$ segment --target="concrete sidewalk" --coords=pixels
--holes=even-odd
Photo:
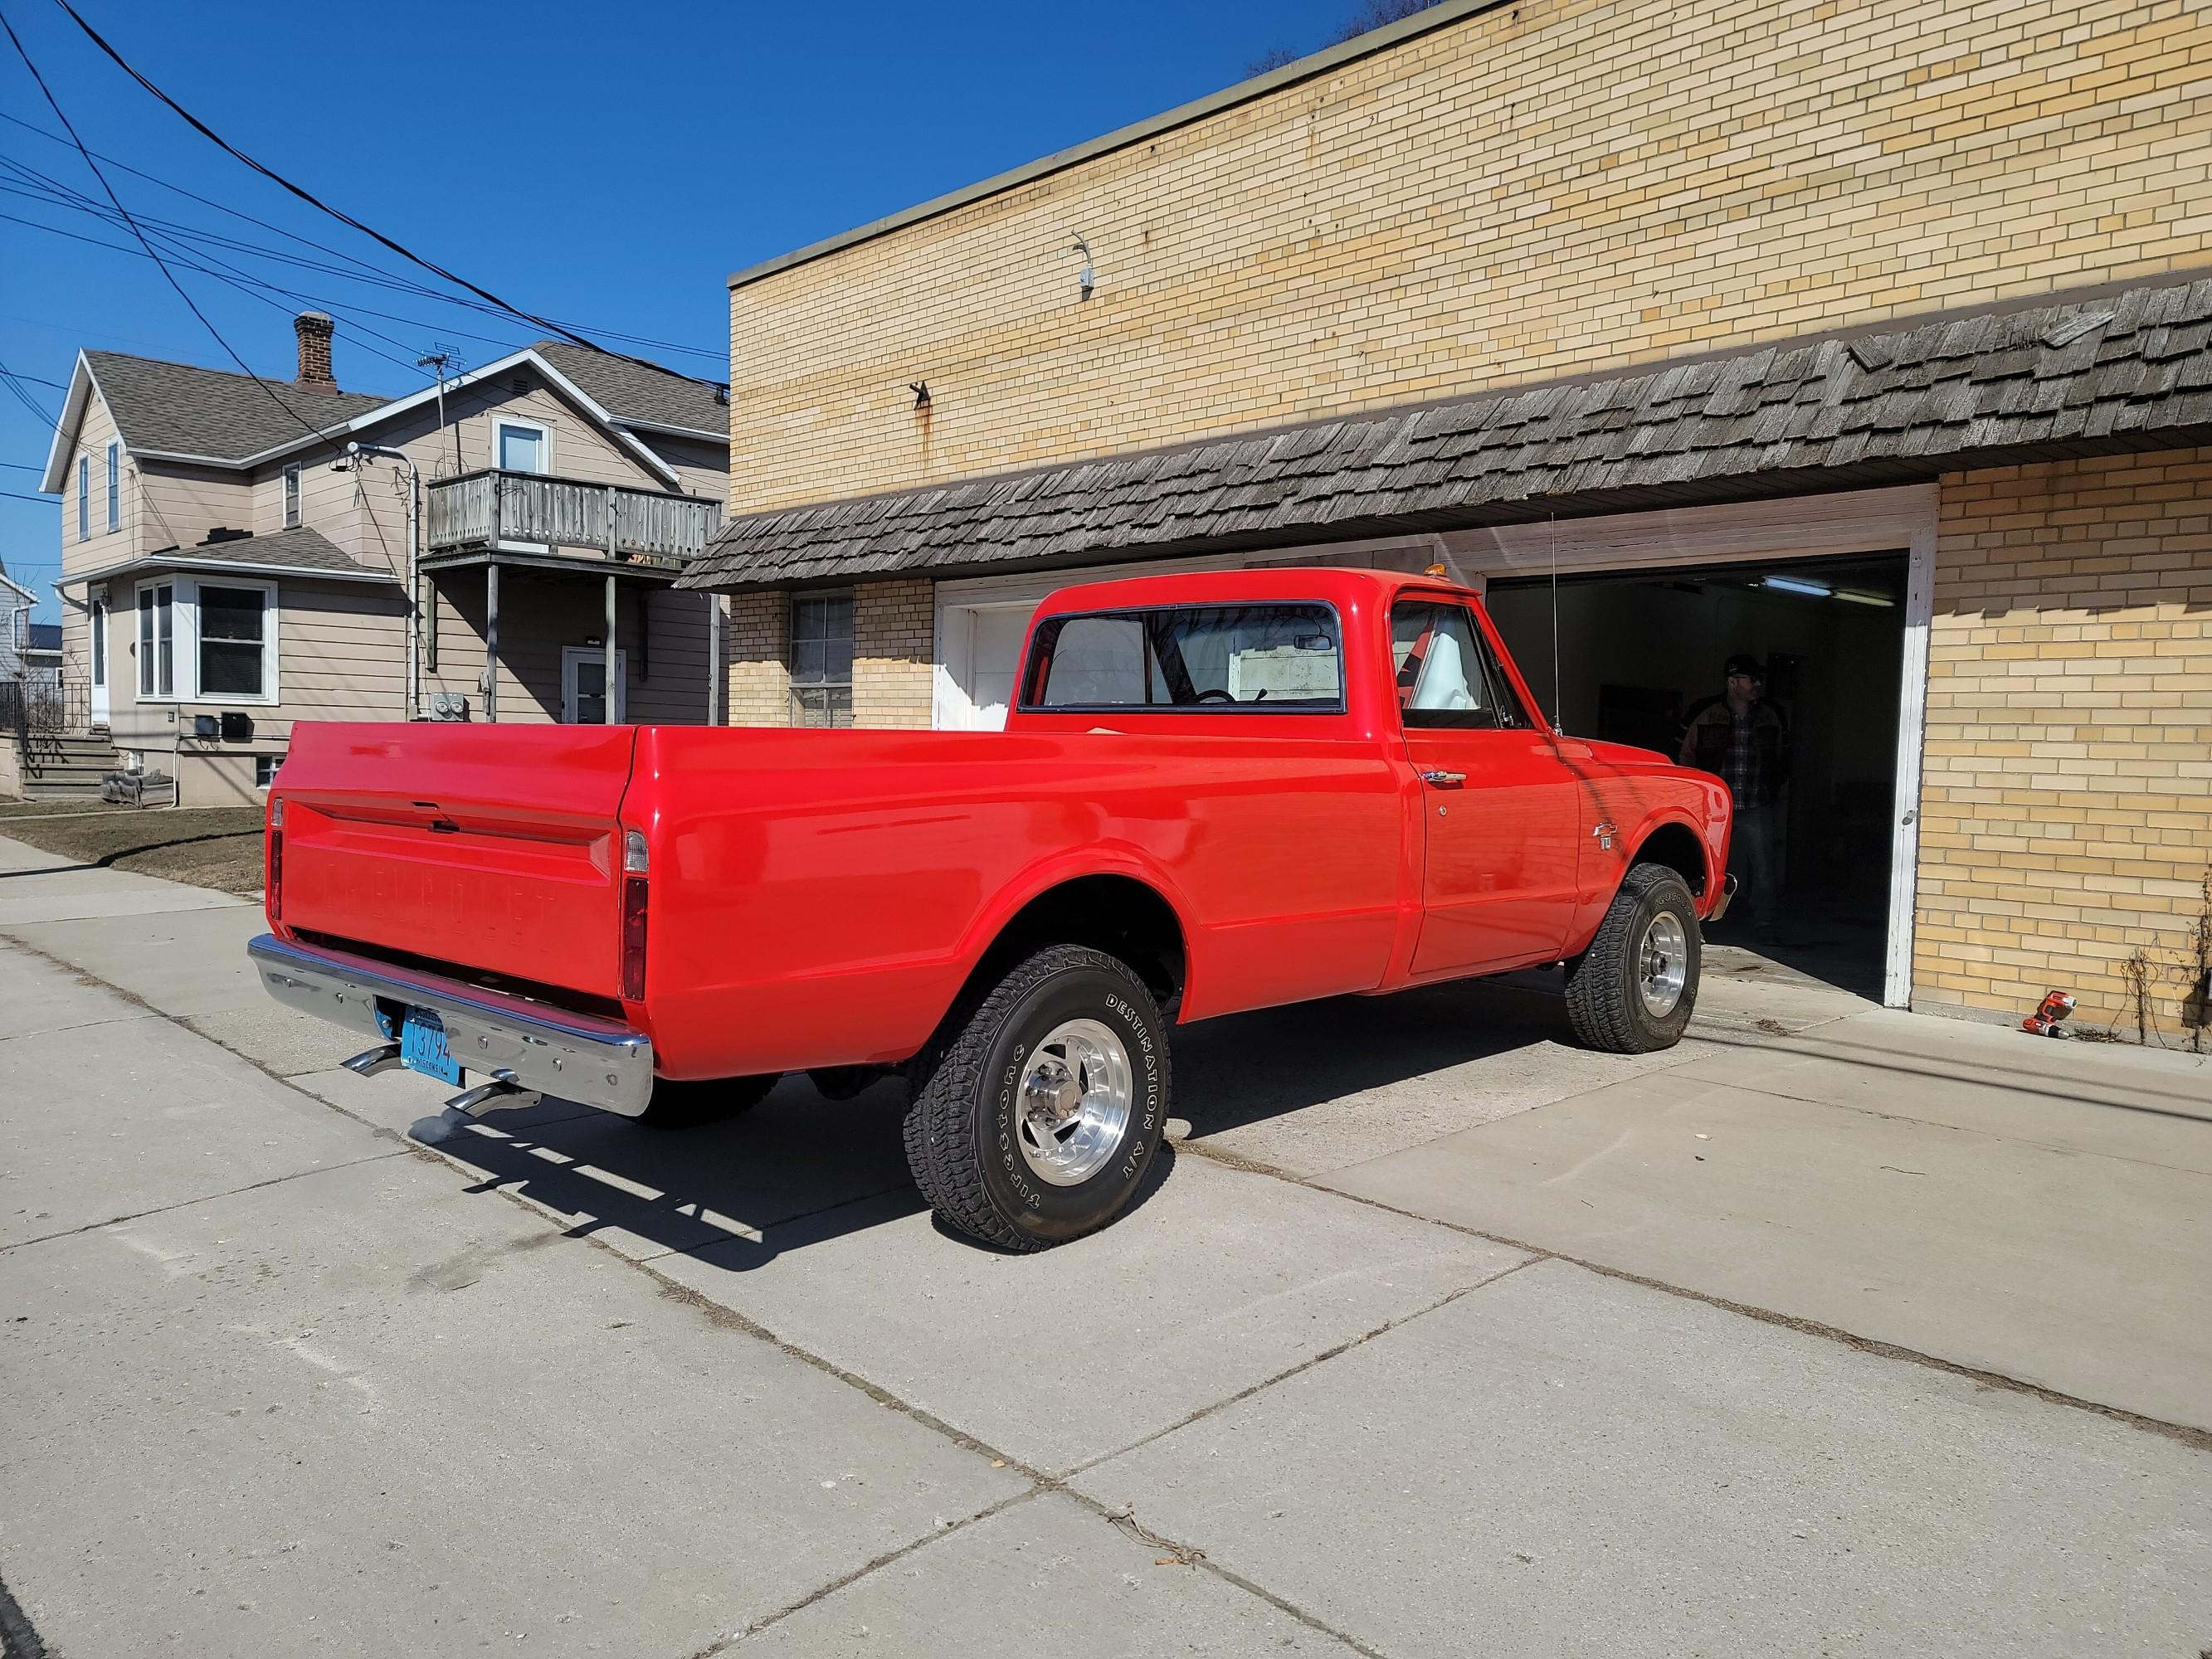
[[[557,1103],[487,1120],[433,1153],[404,1138],[444,1091],[419,1079],[337,1073],[344,1036],[267,1004],[242,960],[254,905],[112,872],[56,872],[0,841],[0,1590],[60,1654],[531,1651],[540,1655],[1370,1653],[2193,1654],[2212,1633],[2212,1360],[2205,1348],[2212,1072],[2188,1058],[2063,1046],[1881,1011],[1744,963],[1713,976],[1692,1042],[1637,1060],[1571,1050],[1540,980],[1249,1016],[1178,1033],[1178,1141],[1139,1207],[1106,1234],[1036,1258],[986,1252],[934,1228],[903,1176],[894,1087],[834,1107],[794,1080],[742,1122],[672,1136]]]

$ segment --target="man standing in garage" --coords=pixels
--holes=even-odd
[[[1722,777],[1730,790],[1735,813],[1729,867],[1747,890],[1755,939],[1765,943],[1776,938],[1776,915],[1779,892],[1777,848],[1781,793],[1787,781],[1790,757],[1790,728],[1782,713],[1765,701],[1765,672],[1755,656],[1738,653],[1724,663],[1724,693],[1694,709],[1684,735],[1678,760]]]

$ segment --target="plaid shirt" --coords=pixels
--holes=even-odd
[[[1776,799],[1786,778],[1787,724],[1778,711],[1762,701],[1738,716],[1723,697],[1702,710],[1692,719],[1686,738],[1684,760],[1720,775],[1729,787],[1734,804],[1739,810],[1770,805]]]

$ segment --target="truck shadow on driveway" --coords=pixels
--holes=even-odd
[[[826,1101],[803,1076],[791,1077],[754,1111],[727,1123],[677,1132],[653,1131],[614,1115],[550,1102],[541,1110],[460,1126],[439,1148],[486,1174],[471,1191],[508,1190],[560,1213],[571,1237],[599,1237],[634,1259],[683,1252],[738,1273],[757,1269],[784,1254],[919,1212],[924,1206],[907,1172],[900,1130],[907,1103],[903,1082],[884,1081],[848,1103]],[[1177,1031],[1176,1109],[1197,1138],[1567,1035],[1557,999],[1510,986],[1458,984],[1371,999],[1350,998],[1205,1022]],[[1146,1203],[1171,1176],[1176,1153],[1165,1145],[1125,1216]]]

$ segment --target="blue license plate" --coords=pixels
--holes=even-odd
[[[401,1059],[404,1066],[457,1086],[461,1081],[462,1070],[452,1055],[441,1015],[429,1009],[410,1006],[406,1009],[401,1025]]]

